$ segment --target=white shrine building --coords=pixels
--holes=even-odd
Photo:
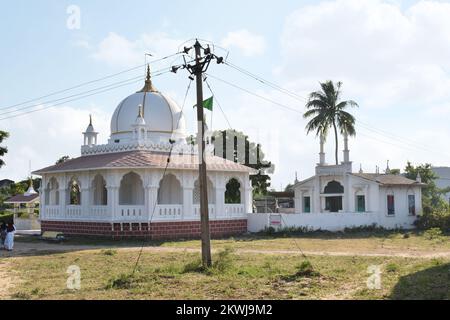
[[[57,231],[72,235],[96,235],[118,237],[136,236],[140,237],[157,238],[197,237],[200,233],[200,220],[197,146],[193,148],[186,143],[185,119],[180,108],[171,98],[155,89],[148,73],[143,89],[125,98],[116,108],[111,120],[111,133],[107,144],[97,145],[97,134],[91,120],[85,132],[80,157],[33,172],[43,178],[40,191],[40,216],[42,231]],[[208,195],[211,236],[220,236],[247,232],[247,214],[252,211],[252,189],[249,175],[254,173],[251,168],[208,154],[206,158],[208,174]],[[240,184],[240,197],[231,204],[225,201],[230,181]]]
[[[295,214],[282,214],[278,215],[268,214],[261,214],[249,216],[249,231],[258,231],[270,226],[277,228],[288,227],[300,227],[312,230],[342,231],[346,228],[375,226],[391,229],[399,228],[406,229],[413,228],[416,217],[422,211],[422,183],[419,175],[416,180],[408,179],[401,175],[390,174],[389,166],[387,166],[386,173],[365,173],[360,169],[358,173],[353,173],[348,146],[348,136],[344,135],[344,141],[343,162],[338,165],[329,165],[325,163],[324,138],[320,138],[320,158],[315,170],[315,175],[294,185],[295,201]]]

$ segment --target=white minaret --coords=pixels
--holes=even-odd
[[[139,144],[143,144],[146,141],[147,137],[147,126],[145,120],[143,116],[143,106],[139,104],[138,109],[139,107],[138,115],[136,119],[134,126],[133,124],[134,132],[134,139],[138,141]]]
[[[319,165],[325,165],[325,158],[324,147],[325,139],[322,133],[320,136],[320,154],[319,152],[320,160]]]
[[[348,142],[348,134],[345,130],[344,135],[344,148],[343,153],[344,159],[344,163],[349,163],[350,161],[349,155]]]
[[[97,144],[97,138],[98,132],[95,132],[94,128],[92,124],[92,117],[90,114],[90,121],[88,126],[85,132],[83,132],[84,138],[84,146],[92,146]]]
[[[422,179],[420,173],[420,172],[417,173],[416,182],[418,183],[422,183]]]

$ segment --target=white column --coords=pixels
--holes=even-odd
[[[119,199],[118,195],[119,191],[119,187],[115,186],[107,186],[107,205],[111,219],[111,221],[112,221],[116,220],[118,212],[117,213],[117,208],[119,204]]]
[[[193,190],[194,190],[193,186],[183,187],[183,211],[182,215],[183,219],[187,217],[191,217],[194,216],[193,203]]]
[[[146,208],[148,215],[149,221],[154,220],[157,216],[157,210],[156,205],[157,207],[158,186],[156,185],[150,185],[145,188]]]
[[[344,163],[349,163],[350,161],[349,157],[348,140],[348,134],[346,131],[344,134],[344,148],[343,153],[344,159]]]
[[[65,217],[66,215],[66,210],[67,196],[67,192],[66,188],[59,188],[59,204],[60,212],[59,216],[61,217]]]
[[[311,211],[312,212],[317,213],[321,213],[322,211],[322,205],[321,203],[322,201],[320,193],[321,193],[320,178],[321,177],[316,176],[314,185],[314,189],[311,194],[311,203],[313,207]]]
[[[225,215],[225,192],[226,188],[222,186],[217,186],[215,189],[216,197],[215,201],[216,211],[216,217],[226,216]]]
[[[320,155],[320,160],[319,164],[321,165],[325,165],[325,160],[324,145],[325,139],[323,135],[320,135],[320,150],[319,157]]]
[[[82,216],[85,217],[90,217],[90,202],[91,204],[90,195],[90,189],[88,188],[82,188],[81,191],[81,204]]]
[[[248,187],[244,188],[245,197],[244,208],[244,213],[252,213],[253,211],[253,203],[252,192],[253,188],[250,186],[246,186]]]

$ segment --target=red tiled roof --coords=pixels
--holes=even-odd
[[[45,173],[99,169],[128,168],[165,168],[167,161],[168,153],[161,153],[146,151],[128,151],[126,152],[110,153],[86,156],[79,157],[74,159],[68,160],[60,164],[51,166],[38,170],[32,173],[39,175]],[[206,159],[208,170],[217,171],[254,172],[254,169],[216,156],[211,156]],[[168,168],[171,169],[198,169],[198,164],[197,155],[186,155],[172,154]]]
[[[40,194],[36,194],[28,195],[18,194],[6,200],[5,203],[27,203],[31,202],[40,196],[38,195]]]

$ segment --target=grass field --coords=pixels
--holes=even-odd
[[[357,234],[314,234],[287,238],[255,236],[213,241],[215,266],[209,270],[199,270],[199,253],[191,251],[199,247],[199,241],[190,241],[147,243],[136,273],[132,276],[132,271],[139,252],[139,243],[112,243],[93,240],[73,240],[57,248],[61,249],[78,244],[85,247],[65,252],[43,250],[1,260],[0,268],[10,270],[9,275],[14,281],[14,288],[9,290],[10,297],[18,299],[450,299],[450,258],[399,257],[388,252],[408,252],[424,253],[429,252],[446,252],[450,250],[448,236],[428,237],[414,232],[405,238],[404,233],[372,234],[361,233]],[[81,290],[66,289],[67,268],[72,265],[80,266],[81,273]],[[369,266],[377,266],[381,272],[381,290],[367,288],[368,270]],[[305,252],[320,251],[321,255],[309,254],[305,259],[297,249],[299,244]],[[387,256],[366,256],[360,253],[375,252],[385,252]],[[322,255],[332,251],[348,253],[346,255]],[[106,248],[91,249],[92,244],[101,245]],[[19,240],[18,245],[26,245],[26,241]],[[289,252],[278,253],[281,249]],[[175,253],[167,249],[177,249]]]

